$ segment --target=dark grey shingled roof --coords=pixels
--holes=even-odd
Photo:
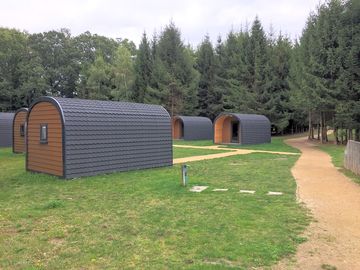
[[[231,113],[225,112],[227,113],[221,113],[217,118],[224,115],[231,115],[237,118],[239,122],[240,132],[240,144],[252,144],[271,143],[271,124],[269,120],[266,116],[262,115],[252,114],[247,114]]]
[[[182,120],[184,127],[184,135],[183,139],[186,140],[212,140],[213,138],[213,126],[212,122],[209,118],[205,117],[193,116],[175,116],[174,119],[178,118]]]
[[[65,156],[64,165],[66,178],[72,178],[82,176],[118,171],[122,171],[172,165],[172,152],[171,119],[167,111],[161,106],[156,105],[121,102],[61,98],[43,97],[39,101],[49,101],[56,104],[63,116],[64,133],[63,140]]]
[[[11,147],[12,145],[12,127],[13,123],[14,113],[4,113],[0,112],[0,147]]]

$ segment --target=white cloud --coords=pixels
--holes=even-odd
[[[115,38],[117,37],[128,38],[138,43],[144,30],[151,36],[154,31],[158,31],[171,20],[181,29],[184,41],[196,45],[201,41],[207,32],[214,42],[219,34],[225,36],[231,28],[238,29],[242,26],[252,22],[257,14],[267,32],[271,24],[275,32],[281,31],[289,35],[293,38],[300,35],[310,11],[315,9],[319,2],[318,0],[275,0],[271,1],[261,0],[225,0],[221,1],[209,0],[192,0],[174,1],[158,0],[154,1],[138,0],[126,1],[108,0],[64,0],[60,1],[40,0],[1,0],[0,17],[0,26],[26,30],[31,33],[63,28],[68,28],[76,35],[86,31]]]

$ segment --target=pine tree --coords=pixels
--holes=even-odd
[[[213,48],[208,35],[206,35],[198,50],[198,53],[196,67],[200,74],[199,84],[198,91],[198,109],[199,115],[208,117],[212,114],[210,106],[210,98],[215,87],[215,64],[214,53]],[[213,115],[210,116],[213,117]]]
[[[113,82],[112,83],[114,88],[111,92],[112,97],[116,100],[130,101],[132,98],[130,89],[133,87],[134,79],[134,64],[132,59],[131,52],[126,46],[120,45],[117,50],[115,56],[112,67],[111,66],[112,72],[112,78]]]
[[[342,64],[340,70],[340,74],[336,82],[336,86],[338,90],[337,94],[337,98],[335,122],[338,128],[342,128],[355,129],[355,139],[359,141],[360,139],[360,80],[360,27],[360,4],[358,1],[350,0],[345,4],[343,14],[342,12],[341,24],[342,28],[340,33],[339,48],[339,52]]]
[[[150,84],[151,80],[153,66],[152,65],[152,59],[150,45],[145,32],[144,32],[137,54],[135,62],[135,81],[133,91],[133,100],[137,102],[143,103],[145,99],[146,91]]]
[[[304,85],[305,83],[303,73],[304,75],[304,66],[302,60],[300,46],[297,40],[296,40],[291,53],[290,62],[289,75],[287,79],[289,86],[290,91],[289,104],[291,108],[290,119],[295,125],[299,125],[300,127],[304,127],[308,124],[310,126],[309,131],[309,139],[313,138],[311,118],[311,106],[310,102],[304,94]]]
[[[243,63],[241,57],[241,48],[238,37],[233,31],[230,31],[223,45],[219,44],[218,45],[217,49],[219,57],[221,56],[219,63],[221,67],[219,66],[218,70],[222,69],[224,70],[219,77],[220,81],[219,81],[223,87],[223,106],[224,110],[229,111],[240,111],[244,110],[245,96],[246,91],[244,85],[241,80],[241,75],[244,68]]]
[[[290,94],[290,87],[288,82],[290,70],[291,52],[292,49],[290,41],[285,37],[280,34],[275,41],[269,41],[268,49],[267,74],[267,79],[266,90],[268,95],[268,99],[264,105],[264,111],[274,126],[275,126],[278,133],[283,132],[289,125],[291,109],[289,102]]]
[[[268,57],[267,52],[267,41],[266,36],[261,24],[260,20],[256,17],[252,25],[251,29],[250,42],[248,52],[247,50],[248,62],[247,66],[249,77],[249,83],[248,87],[251,94],[251,99],[249,106],[252,110],[262,114],[266,114],[266,111],[264,107],[265,103],[268,101],[269,97],[266,86],[267,82],[267,61]]]
[[[195,69],[196,63],[196,56],[194,51],[190,45],[186,47],[185,48],[184,52],[185,62],[187,63],[190,70],[188,83],[185,85],[184,90],[184,104],[182,112],[185,115],[198,115],[198,111],[197,108],[199,101],[198,103],[198,98],[197,93],[199,82],[200,76],[199,72]]]
[[[197,74],[193,66],[194,65],[189,48],[185,48],[181,38],[180,30],[171,22],[162,32],[157,43],[155,59],[156,66],[155,69],[158,80],[157,84],[160,95],[162,99],[161,103],[167,108],[171,115],[178,114],[184,112],[188,114],[192,112],[191,111],[185,101],[191,100],[195,93],[196,87]]]
[[[112,87],[111,78],[111,68],[109,64],[105,62],[101,54],[98,54],[93,65],[90,66],[89,71],[88,78],[86,82],[86,89],[85,98],[94,99],[105,100],[109,99]]]

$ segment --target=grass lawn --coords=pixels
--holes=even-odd
[[[194,140],[190,141],[186,140],[173,140],[173,145],[184,145],[201,146],[210,146],[214,145],[212,140]]]
[[[296,188],[290,169],[298,157],[257,153],[191,163],[189,171],[190,184],[210,185],[208,189],[200,193],[192,193],[180,186],[180,166],[112,174],[64,181],[48,175],[24,172],[24,155],[12,155],[10,149],[0,149],[0,269],[224,269],[248,269],[259,266],[267,266],[294,252],[298,244],[304,240],[300,235],[308,223],[307,211],[296,202],[295,192]],[[239,188],[257,190],[254,195],[238,194]],[[284,196],[266,196],[267,191],[284,191]],[[229,188],[229,192],[212,192],[212,188]]]
[[[180,158],[188,157],[193,156],[197,156],[204,155],[215,154],[224,152],[225,151],[206,149],[199,149],[185,148],[173,147],[173,159]]]
[[[227,145],[223,145],[224,147],[231,148],[249,149],[260,150],[272,151],[291,152],[299,153],[301,151],[286,144],[285,145],[284,139],[297,137],[295,136],[280,136],[278,137],[273,137],[272,136],[271,143],[260,144],[254,145],[237,145],[233,144]],[[202,146],[209,146],[214,145],[213,141],[209,140],[189,141],[177,140],[173,140],[173,144],[189,145]],[[306,133],[305,135],[301,134],[306,137]]]
[[[227,145],[227,147],[232,148],[248,149],[259,150],[273,151],[290,152],[299,153],[300,151],[299,150],[288,145],[284,142],[284,138],[289,138],[291,137],[282,137],[278,136],[280,137],[272,137],[271,139],[271,143],[260,144],[252,145],[237,145],[233,144],[231,145]]]
[[[337,145],[329,143],[330,144],[322,144],[324,145],[319,144],[319,148],[330,155],[332,159],[332,161],[335,167],[339,167],[341,172],[345,174],[347,176],[352,179],[357,183],[360,184],[360,177],[344,167],[343,162],[344,164],[344,156],[345,146],[341,145]]]

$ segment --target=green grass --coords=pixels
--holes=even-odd
[[[187,148],[173,147],[173,157],[174,159],[178,158],[182,158],[186,157],[195,156],[205,155],[221,153],[225,151],[206,149],[197,149]]]
[[[66,181],[47,175],[24,172],[24,155],[14,155],[7,149],[0,152],[0,269],[224,269],[249,269],[253,267],[272,265],[285,256],[294,253],[297,245],[304,240],[300,235],[308,223],[307,213],[303,207],[297,203],[295,194],[296,186],[290,170],[298,157],[257,153],[191,163],[189,171],[190,184],[210,185],[203,193],[192,193],[180,186],[180,166],[136,171],[89,177]],[[239,188],[256,190],[255,195],[238,194]],[[266,191],[283,191],[283,196],[266,196]],[[212,192],[212,188],[229,188],[229,192]]]
[[[173,140],[173,145],[184,145],[201,146],[210,146],[214,145],[212,140],[195,140],[191,141],[185,140]]]
[[[292,152],[297,153],[301,152],[299,150],[288,145],[284,142],[284,137],[271,137],[271,143],[260,144],[252,145],[234,145],[236,144],[227,145],[227,147],[232,148],[248,149],[257,150],[275,151],[286,152]],[[286,138],[291,138],[290,135],[289,137],[285,137]]]
[[[233,144],[227,145],[223,145],[224,147],[231,148],[247,149],[260,150],[272,151],[291,152],[297,153],[301,152],[299,150],[288,145],[284,142],[284,139],[296,137],[297,136],[285,136],[281,137],[272,137],[271,142],[271,143],[260,144],[252,145],[237,145]],[[189,145],[200,146],[210,146],[214,145],[212,141],[208,140],[192,141],[175,140],[174,139],[173,144]]]
[[[319,148],[330,155],[334,166],[340,168],[339,170],[354,181],[355,182],[359,184],[360,184],[360,177],[344,167],[344,156],[345,146],[341,145],[337,145],[329,143],[330,144],[322,144],[324,145],[319,144]]]

